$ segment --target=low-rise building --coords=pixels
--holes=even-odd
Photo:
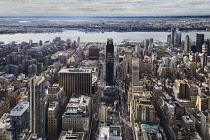
[[[72,129],[77,132],[86,132],[88,133],[90,129],[90,125],[92,117],[92,101],[91,97],[83,96],[83,95],[77,98],[75,97],[72,97],[67,105],[66,110],[63,115],[62,118],[62,131],[65,131],[72,130]]]
[[[67,131],[62,131],[62,132],[58,140],[70,140],[68,139],[75,140],[86,140],[86,135],[87,137],[86,132],[75,132],[71,130]]]
[[[100,128],[99,129],[99,135],[98,140],[122,140],[121,133],[121,126],[104,126]]]

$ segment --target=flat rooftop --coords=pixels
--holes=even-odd
[[[18,103],[12,110],[11,109],[10,116],[21,116],[29,107],[29,102],[22,102]]]
[[[59,73],[91,73],[92,71],[92,69],[88,69],[74,68],[64,68],[60,70]]]

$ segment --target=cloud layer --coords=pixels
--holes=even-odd
[[[0,15],[129,15],[148,16],[163,15],[161,16],[172,15],[210,15],[209,4],[210,0],[0,0],[1,9],[0,10]]]

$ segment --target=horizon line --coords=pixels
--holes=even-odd
[[[0,18],[9,18],[7,17],[12,18],[23,17],[30,18],[28,17],[33,18],[48,18],[46,17],[51,18],[55,17],[58,18],[210,18],[210,15],[170,15],[172,16],[168,15],[167,16],[155,15],[147,16],[131,15],[124,15],[126,16],[122,15],[16,15],[18,16],[10,15],[0,15]]]

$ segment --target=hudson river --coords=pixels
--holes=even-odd
[[[1,34],[0,37],[0,41],[2,41],[6,43],[8,43],[12,41],[15,41],[19,43],[23,41],[28,42],[29,42],[30,39],[32,39],[34,43],[40,41],[38,40],[47,41],[51,41],[56,37],[61,37],[62,40],[65,40],[69,38],[72,40],[77,40],[77,37],[80,37],[82,43],[83,42],[106,42],[106,39],[109,38],[113,38],[114,43],[115,42],[120,42],[124,40],[122,39],[129,39],[132,41],[141,41],[145,39],[148,39],[152,37],[154,40],[155,41],[159,41],[166,42],[167,36],[171,32],[107,32],[103,33],[91,32],[87,33],[74,30],[67,30],[63,32],[53,33],[26,33],[20,34],[22,33],[12,34]],[[189,35],[192,40],[195,41],[196,37],[196,33],[199,31],[191,31],[187,32],[182,32],[182,40],[184,40],[185,36],[188,35]],[[203,33],[205,38],[210,38],[210,32],[209,32],[201,31],[203,32],[199,32],[199,33]]]

